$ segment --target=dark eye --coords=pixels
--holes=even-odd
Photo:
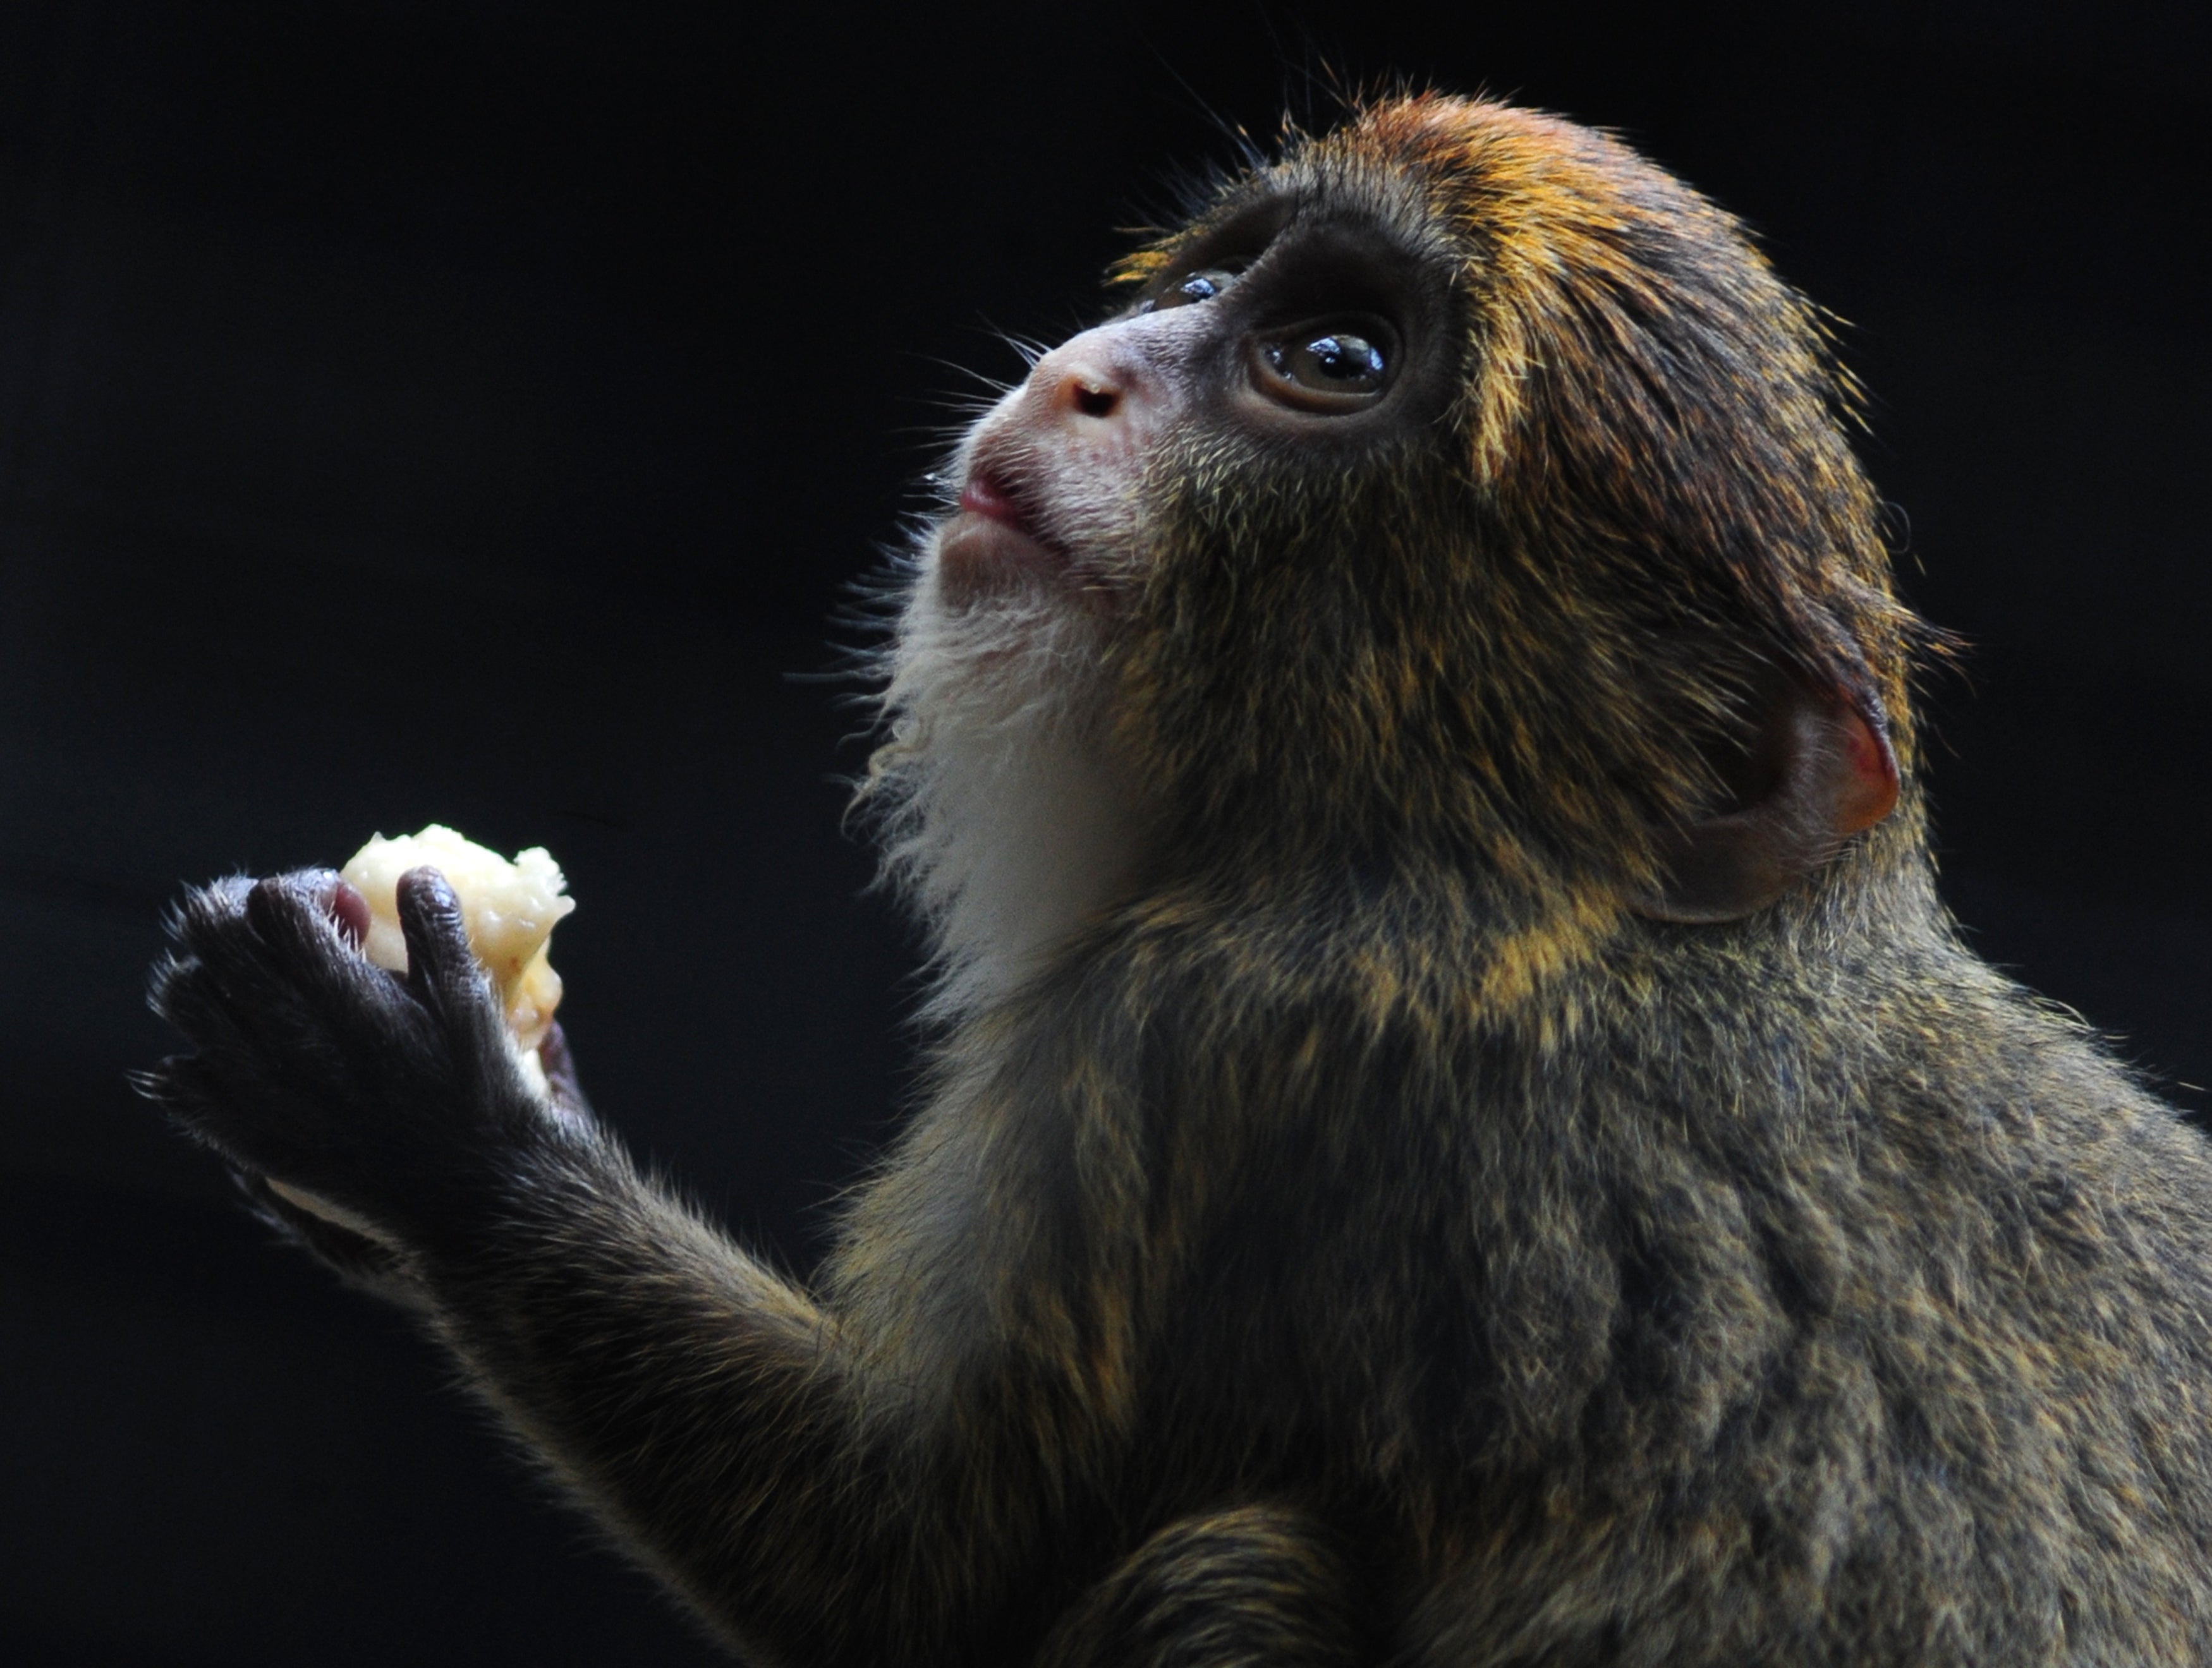
[[[1158,298],[1155,306],[1159,308],[1166,308],[1212,300],[1235,282],[1237,274],[1232,270],[1217,268],[1204,270],[1189,274]]]
[[[1380,325],[1363,324],[1359,326],[1309,326],[1258,343],[1255,377],[1262,392],[1301,409],[1332,414],[1362,409],[1379,397],[1389,387],[1395,346]]]

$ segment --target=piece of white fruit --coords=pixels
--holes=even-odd
[[[565,878],[544,847],[529,848],[510,861],[444,826],[433,824],[415,834],[390,839],[375,835],[345,864],[341,876],[367,900],[371,919],[361,949],[369,961],[404,975],[409,961],[398,916],[396,892],[398,879],[410,870],[428,865],[441,870],[457,895],[471,951],[495,982],[519,1065],[529,1087],[542,1097],[550,1087],[537,1049],[550,1027],[563,987],[547,955],[550,931],[576,905],[564,895]],[[328,1201],[272,1179],[267,1186],[296,1206],[373,1239],[384,1238],[375,1225]]]
[[[372,919],[362,949],[369,961],[395,973],[405,974],[408,956],[397,913],[396,888],[401,875],[427,865],[441,870],[459,899],[471,950],[493,980],[526,1076],[541,1094],[547,1087],[536,1050],[551,1023],[562,983],[548,960],[548,943],[553,927],[575,907],[560,870],[543,846],[522,851],[512,862],[446,827],[434,824],[412,835],[373,838],[345,864],[341,875],[368,902]]]

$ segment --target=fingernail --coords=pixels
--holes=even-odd
[[[327,909],[331,919],[351,946],[358,950],[364,943],[371,924],[371,912],[364,895],[349,883],[340,879],[328,898]]]

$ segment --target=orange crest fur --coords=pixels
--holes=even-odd
[[[1733,219],[1612,138],[1554,118],[1498,104],[1425,94],[1364,107],[1322,137],[1294,137],[1281,161],[1224,185],[1192,225],[1121,262],[1115,282],[1145,283],[1267,197],[1318,213],[1339,198],[1383,203],[1407,237],[1449,264],[1467,376],[1429,451],[1304,476],[1245,456],[1186,452],[1170,462],[1166,549],[1129,645],[1134,750],[1159,760],[1200,844],[1230,828],[1297,829],[1352,846],[1412,835],[1492,855],[1499,870],[1616,878],[1648,869],[1650,828],[1712,796],[1704,748],[1730,725],[1759,661],[1773,662],[1852,702],[1888,736],[1909,783],[1916,750],[1908,685],[1914,652],[1936,640],[1893,595],[1876,497],[1845,439],[1857,397],[1815,309],[1778,278]]]

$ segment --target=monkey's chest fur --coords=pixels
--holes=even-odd
[[[2212,1175],[2197,1140],[2075,1034],[1972,959],[1936,914],[1818,966],[1710,945],[1613,946],[1568,976],[1500,990],[1482,967],[1159,924],[1091,951],[1031,1009],[1000,1011],[949,1051],[939,1101],[859,1216],[840,1280],[885,1377],[933,1385],[951,1420],[980,1380],[1027,1385],[1074,1456],[1065,1511],[1105,1513],[1099,1541],[1118,1546],[1181,1514],[1248,1500],[1290,1500],[1332,1522],[1413,1617],[1403,1648],[1436,1661],[1741,1659],[1794,1638],[1811,1659],[2061,1654],[2087,1635],[2148,1659],[2187,1659],[2212,1584],[2212,1361],[2199,1317],[2212,1286]]]

